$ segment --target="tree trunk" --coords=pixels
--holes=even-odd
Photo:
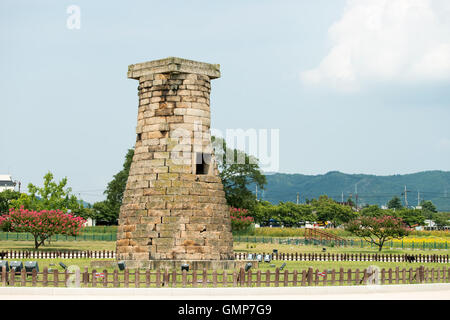
[[[38,241],[38,236],[36,235],[34,235],[35,249],[37,250],[39,246]]]

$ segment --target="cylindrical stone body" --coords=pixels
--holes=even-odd
[[[177,58],[169,58],[147,63],[130,66],[129,77],[139,80],[139,103],[135,150],[120,212],[117,239],[117,259],[122,260],[233,260],[233,243],[229,210],[225,199],[225,195],[211,146],[210,125],[210,80],[219,76],[218,66],[200,63]]]

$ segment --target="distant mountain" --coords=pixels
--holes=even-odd
[[[404,188],[407,187],[407,200],[409,206],[416,206],[418,202],[418,196],[423,200],[431,200],[440,211],[450,211],[450,172],[438,171],[428,171],[411,174],[383,176],[360,174],[347,174],[336,171],[332,171],[322,175],[309,175],[276,173],[266,175],[268,183],[264,192],[258,192],[258,196],[273,203],[289,201],[296,202],[298,192],[300,196],[300,202],[325,194],[337,201],[341,201],[343,192],[345,201],[351,196],[355,202],[355,185],[357,185],[358,199],[358,204],[373,204],[384,205],[394,196],[399,196],[404,203]]]

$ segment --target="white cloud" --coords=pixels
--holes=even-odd
[[[350,91],[357,90],[368,82],[396,82],[407,83],[413,81],[440,81],[450,79],[450,0],[347,0],[347,5],[341,18],[329,28],[328,34],[332,45],[329,52],[317,67],[301,73],[301,77],[304,83],[311,85],[328,85],[339,90]]]

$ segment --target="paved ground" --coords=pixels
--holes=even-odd
[[[423,284],[421,285],[400,285],[366,286],[321,287],[255,288],[154,288],[150,289],[144,288],[135,289],[131,288],[108,289],[104,288],[22,288],[0,287],[0,300],[17,299],[138,299],[163,300],[213,300],[217,299],[252,300],[305,300],[343,299],[372,300],[386,299],[391,300],[399,299],[418,300],[434,299],[450,300],[450,284]]]

